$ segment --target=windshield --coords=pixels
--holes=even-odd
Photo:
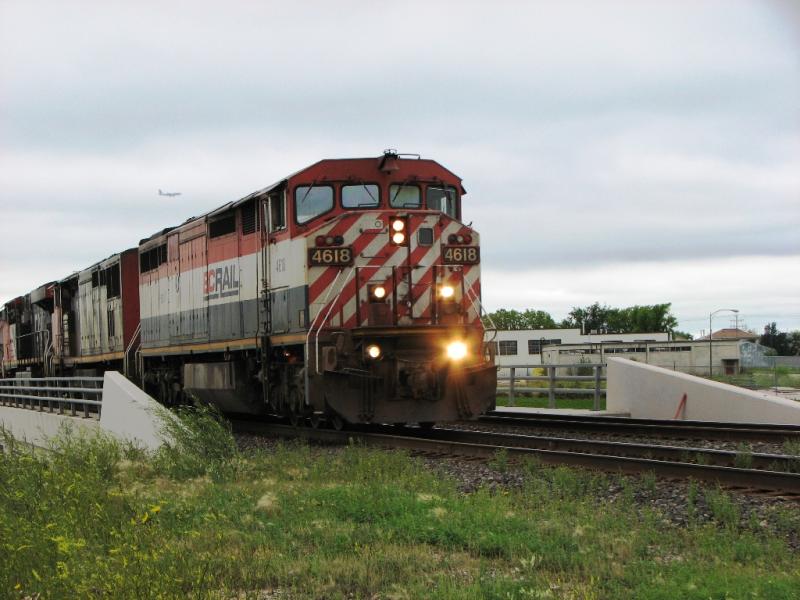
[[[342,206],[345,208],[358,208],[377,207],[379,204],[379,186],[372,184],[360,184],[356,185],[346,185],[342,187]]]
[[[332,209],[334,200],[333,188],[329,186],[298,186],[295,190],[295,218],[299,224],[303,224]]]
[[[390,186],[390,206],[398,208],[419,208],[421,205],[421,196],[419,187],[415,185],[401,185],[395,184]]]

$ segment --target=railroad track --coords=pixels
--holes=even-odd
[[[495,412],[479,417],[479,422],[495,424],[579,431],[587,431],[617,435],[641,435],[679,439],[704,439],[709,440],[782,442],[786,440],[800,440],[800,426],[773,424],[722,423],[703,421],[674,421],[618,417],[571,415],[551,415],[538,413],[508,412],[499,413]]]
[[[398,434],[389,428],[376,428],[342,431],[294,427],[280,424],[238,420],[233,422],[234,430],[286,438],[299,438],[331,443],[346,443],[351,440],[383,448],[402,448],[417,452],[442,456],[458,456],[481,459],[492,459],[501,451],[511,460],[535,459],[544,464],[576,466],[611,472],[637,473],[652,472],[665,478],[692,479],[718,483],[730,489],[787,496],[800,498],[800,474],[773,469],[790,466],[793,458],[782,455],[752,454],[751,468],[735,467],[736,452],[628,443],[480,432],[443,428],[428,430],[408,428]]]

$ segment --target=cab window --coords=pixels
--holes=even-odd
[[[448,186],[444,187],[428,186],[426,193],[426,200],[428,209],[442,212],[453,218],[457,218],[457,194],[455,188]]]
[[[419,187],[415,185],[403,185],[395,184],[390,186],[390,206],[398,208],[420,208],[421,204],[421,196]]]
[[[358,185],[346,185],[342,187],[342,206],[345,208],[367,208],[379,206],[380,201],[379,188],[377,185],[369,184],[360,184]]]
[[[299,186],[295,188],[295,217],[298,224],[304,224],[329,211],[333,208],[334,202],[334,195],[332,186]]]

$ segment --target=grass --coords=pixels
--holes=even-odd
[[[590,410],[593,408],[594,400],[592,396],[581,397],[567,396],[557,397],[556,398],[556,407],[559,409],[583,409]],[[521,395],[515,392],[514,407],[521,407],[547,408],[549,404],[547,396],[537,396]],[[509,406],[509,398],[507,394],[497,394],[497,406]],[[600,398],[600,409],[605,411],[606,405],[605,396]]]
[[[739,525],[737,508],[723,492],[695,490],[693,495],[704,494],[717,523],[681,528],[668,524],[657,511],[635,507],[633,480],[622,478],[624,493],[614,503],[603,498],[610,477],[527,461],[521,469],[525,482],[520,490],[461,494],[453,480],[427,469],[422,462],[403,453],[373,450],[353,445],[336,451],[299,444],[278,445],[276,449],[238,451],[226,427],[211,413],[185,413],[182,428],[172,444],[153,457],[100,436],[81,438],[67,432],[53,443],[52,452],[35,452],[6,438],[0,460],[0,598],[267,598],[270,591],[281,590],[286,598],[560,598],[564,599],[795,598],[800,587],[800,562],[782,539],[760,529]],[[778,514],[786,529],[797,531],[797,510]],[[499,453],[492,462],[497,468],[508,469],[508,459]]]
[[[777,366],[773,368],[749,368],[736,375],[721,375],[717,374],[713,376],[713,380],[740,386],[759,389],[764,389],[774,387],[791,387],[800,388],[800,369],[786,366]]]

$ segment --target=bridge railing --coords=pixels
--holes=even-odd
[[[0,406],[5,406],[73,416],[100,419],[104,377],[49,377],[47,378],[16,378],[0,379]]]
[[[508,394],[508,406],[515,406],[515,398],[519,395],[548,395],[548,408],[556,408],[556,395],[593,395],[593,403],[592,410],[601,410],[601,396],[605,395],[606,391],[602,384],[606,379],[604,372],[606,364],[577,363],[579,364],[539,364],[517,365],[499,365],[497,394]],[[586,387],[556,387],[558,382],[590,382],[594,384]],[[546,386],[531,385],[527,382],[547,382]],[[543,371],[544,375],[531,375],[527,374],[536,370]],[[581,373],[585,371],[590,371],[591,375],[574,374],[570,373]],[[559,370],[568,370],[568,374],[559,374]],[[504,381],[507,385],[499,385]]]

